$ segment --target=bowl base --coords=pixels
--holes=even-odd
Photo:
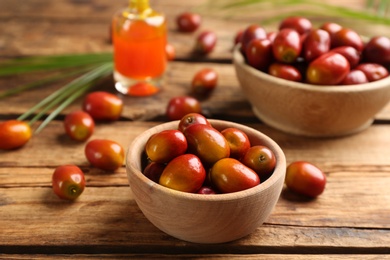
[[[329,131],[327,132],[318,132],[306,131],[303,129],[293,127],[282,124],[266,116],[257,109],[252,106],[252,110],[257,118],[259,119],[267,125],[271,127],[286,133],[295,135],[299,136],[312,137],[338,137],[350,135],[358,133],[370,127],[374,121],[372,118],[363,124],[356,128],[345,130],[347,131],[337,131],[337,133]]]

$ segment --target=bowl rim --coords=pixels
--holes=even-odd
[[[275,154],[277,163],[273,174],[265,181],[254,187],[244,190],[236,192],[221,194],[206,195],[202,194],[183,192],[168,188],[156,183],[145,176],[130,159],[137,159],[141,160],[142,155],[138,156],[134,154],[141,150],[134,149],[134,146],[139,145],[144,146],[146,142],[145,138],[142,142],[142,138],[156,132],[156,129],[163,129],[162,127],[178,125],[179,120],[167,122],[153,127],[145,131],[136,137],[130,145],[126,155],[126,171],[130,181],[130,174],[132,174],[147,185],[151,189],[155,189],[160,193],[166,194],[168,196],[173,196],[185,200],[189,200],[202,202],[211,201],[217,202],[226,201],[238,200],[261,193],[276,184],[282,177],[284,183],[284,180],[286,169],[286,158],[284,152],[275,141],[263,133],[251,127],[241,124],[224,120],[208,119],[211,125],[218,124],[224,124],[228,123],[230,127],[237,127],[245,132],[248,131],[255,132]]]
[[[281,87],[290,88],[305,90],[315,92],[346,92],[369,91],[377,89],[385,88],[390,86],[390,75],[385,78],[375,81],[361,84],[347,85],[317,85],[299,82],[292,81],[272,76],[253,67],[247,64],[240,50],[241,44],[237,44],[233,50],[233,62],[235,66],[240,66],[249,73],[253,74],[257,77],[259,77],[271,82],[273,82]]]

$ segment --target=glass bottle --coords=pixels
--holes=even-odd
[[[146,83],[155,88],[161,88],[163,76],[167,65],[167,59],[165,50],[167,39],[167,32],[165,16],[151,9],[148,0],[130,0],[128,7],[115,14],[112,21],[112,32],[114,51],[114,73],[115,87],[120,93],[131,95],[136,92],[131,90],[141,83]],[[156,93],[155,91],[149,91],[144,94],[149,95]]]

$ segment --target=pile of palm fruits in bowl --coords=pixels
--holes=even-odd
[[[272,174],[276,165],[276,157],[273,151],[265,145],[251,145],[250,139],[245,132],[235,127],[229,127],[219,130],[213,127],[203,115],[196,113],[189,113],[178,121],[177,128],[160,131],[152,135],[145,144],[143,174],[153,181],[168,188],[189,193],[208,194],[230,193],[244,190],[254,187],[267,180]]]
[[[390,61],[390,39],[385,36],[375,36],[371,38],[365,39],[353,30],[332,22],[326,22],[316,28],[308,18],[294,16],[286,18],[280,22],[278,30],[273,32],[267,32],[262,26],[254,24],[250,25],[237,35],[236,42],[241,44],[240,50],[245,58],[247,64],[261,71],[283,79],[317,85],[347,85],[367,83],[383,79],[389,75],[388,68]]]
[[[182,240],[199,243],[221,243],[235,240],[251,233],[269,217],[279,198],[283,187],[286,174],[286,158],[280,146],[268,136],[253,128],[233,122],[206,118],[196,113],[185,114],[181,119],[157,125],[138,135],[129,146],[126,157],[126,170],[133,198],[146,218],[158,228],[166,233]]]

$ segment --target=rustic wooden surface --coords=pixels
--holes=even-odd
[[[83,154],[84,144],[70,141],[64,132],[61,120],[67,112],[81,108],[81,99],[70,106],[40,134],[36,136],[23,148],[15,151],[0,151],[0,259],[62,259],[66,258],[87,259],[154,259],[158,258],[237,259],[390,259],[390,104],[378,114],[374,123],[369,129],[355,135],[331,139],[304,138],[283,133],[270,128],[255,118],[247,101],[241,92],[231,64],[231,47],[235,32],[253,20],[254,14],[249,14],[240,19],[229,19],[209,13],[204,16],[202,28],[215,30],[219,36],[216,50],[209,56],[201,59],[192,56],[191,50],[194,34],[181,34],[176,31],[174,21],[176,15],[185,10],[202,10],[206,1],[189,1],[165,0],[151,2],[155,8],[167,13],[169,21],[169,40],[177,49],[177,60],[169,64],[164,91],[155,96],[147,98],[123,97],[126,106],[121,120],[108,124],[99,124],[92,138],[108,138],[119,142],[125,147],[141,132],[166,120],[164,112],[168,100],[173,96],[188,94],[190,82],[195,71],[206,66],[215,68],[220,74],[220,85],[210,98],[201,102],[209,118],[225,119],[246,124],[265,133],[279,143],[286,155],[288,163],[297,160],[308,160],[323,169],[328,179],[326,191],[316,200],[307,200],[284,190],[274,211],[265,224],[247,237],[227,244],[203,245],[188,243],[171,237],[158,230],[145,218],[133,200],[127,179],[124,166],[112,174],[89,166]],[[108,42],[108,28],[111,16],[118,9],[126,5],[126,1],[85,0],[81,1],[71,0],[46,1],[42,0],[16,1],[0,0],[0,59],[21,56],[97,52],[111,52],[111,46]],[[69,163],[78,165],[86,172],[87,188],[80,198],[74,203],[59,200],[53,193],[50,186],[51,174],[56,166]],[[66,82],[60,82],[0,101],[0,120],[15,118]],[[48,73],[37,73],[32,75],[0,78],[0,91],[40,78]],[[363,32],[390,34],[381,26],[360,27]],[[108,79],[98,87],[113,92],[113,82]],[[361,7],[363,1],[351,1]]]

